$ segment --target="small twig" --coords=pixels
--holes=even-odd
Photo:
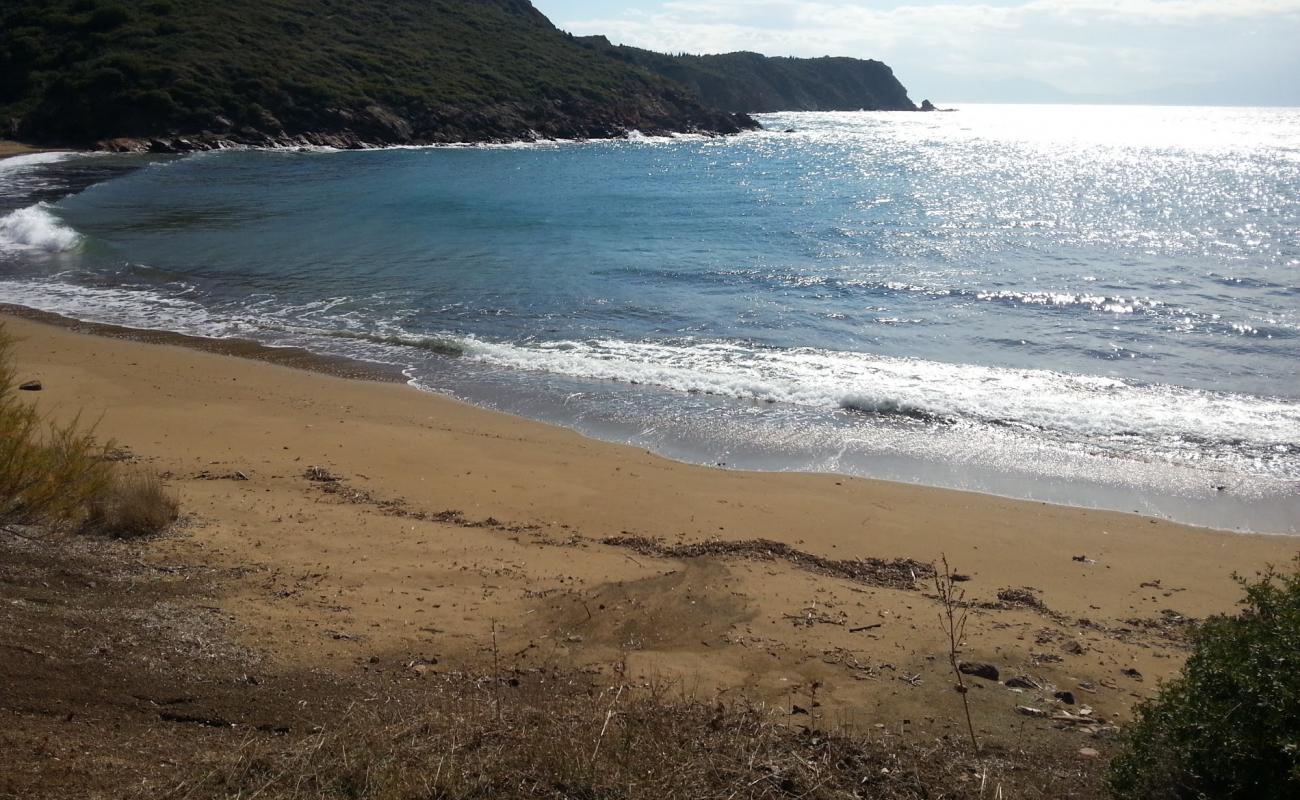
[[[975,734],[969,703],[968,690],[961,672],[959,660],[960,644],[964,639],[969,610],[964,601],[964,590],[957,589],[953,574],[945,555],[941,555],[942,573],[936,567],[934,573],[934,584],[943,607],[939,614],[941,626],[948,637],[949,651],[949,661],[957,682],[955,688],[961,697],[970,741],[975,752],[979,753],[979,744]]]
[[[493,687],[495,710],[499,724],[502,719],[500,700],[500,675],[496,625],[495,618],[491,622],[494,676]]]
[[[621,683],[612,702],[607,712],[589,763],[589,768],[594,766],[597,757],[600,750],[603,739],[609,724],[614,714],[614,710],[626,685]]]

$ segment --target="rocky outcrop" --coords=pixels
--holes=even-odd
[[[745,115],[714,109],[684,87],[584,46],[557,29],[526,0],[364,0],[343,4],[326,0],[225,0],[221,3],[153,3],[124,6],[114,15],[94,15],[78,0],[12,0],[0,7],[0,115],[20,140],[47,145],[180,152],[233,145],[362,147],[379,145],[511,141],[545,138],[611,138],[637,130],[647,134],[674,132],[731,133],[758,125]]]
[[[674,81],[694,91],[707,105],[738,113],[798,111],[918,110],[890,67],[880,61],[838,57],[808,58],[767,57],[750,51],[715,55],[668,55],[626,46],[614,46],[603,35],[580,39],[585,46]]]

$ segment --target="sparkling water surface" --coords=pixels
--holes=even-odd
[[[301,346],[396,365],[418,386],[696,461],[748,468],[834,471],[1156,514],[1225,527],[1300,533],[1300,110],[1129,107],[967,106],[952,114],[850,113],[763,115],[765,131],[722,139],[688,137],[602,142],[344,152],[222,152],[185,157],[38,155],[0,162],[0,300],[104,322]]]

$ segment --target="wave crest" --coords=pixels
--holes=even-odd
[[[0,249],[13,249],[34,250],[52,253],[73,250],[81,244],[82,236],[73,229],[63,224],[59,218],[52,214],[45,203],[38,204],[14,211],[0,219]]]

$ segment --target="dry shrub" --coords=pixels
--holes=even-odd
[[[46,422],[35,407],[18,396],[11,352],[13,340],[0,325],[0,530],[12,530],[18,527],[63,528],[80,521],[91,498],[99,494],[109,482],[109,465],[104,461],[108,445],[97,441],[92,427],[84,427],[77,418],[64,425]]]
[[[1072,748],[1050,753],[1000,750],[992,745],[976,760],[959,739],[914,739],[813,730],[787,723],[788,715],[749,705],[698,702],[646,687],[585,687],[552,674],[545,680],[476,681],[456,676],[425,678],[420,695],[391,694],[348,706],[342,719],[309,736],[249,739],[239,752],[212,753],[210,760],[187,766],[188,775],[165,790],[150,786],[142,796],[196,800],[208,798],[419,800],[462,799],[754,800],[758,798],[875,798],[879,800],[1015,796],[1019,798],[1099,797],[1096,765],[1079,761]]]
[[[156,472],[140,468],[120,468],[113,471],[100,490],[89,500],[84,525],[86,531],[118,538],[132,538],[157,535],[177,520],[179,512],[179,502],[175,494],[166,488]]]

